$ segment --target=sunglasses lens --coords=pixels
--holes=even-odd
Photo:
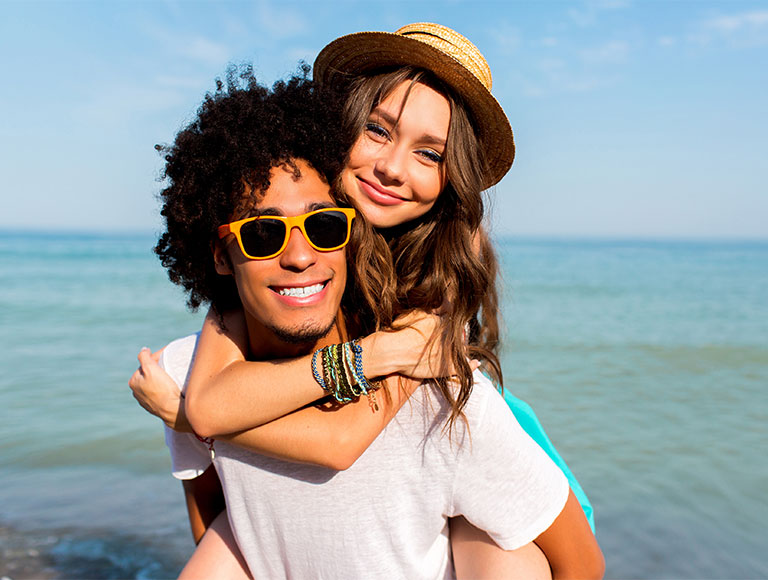
[[[305,229],[310,240],[317,247],[323,249],[335,248],[344,244],[347,238],[348,228],[348,224],[347,217],[344,213],[335,211],[324,211],[309,216],[305,221]]]
[[[248,255],[258,258],[272,255],[279,251],[285,240],[286,225],[281,221],[267,218],[252,221],[243,225],[240,231],[241,238],[244,250]]]

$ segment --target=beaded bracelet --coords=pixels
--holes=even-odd
[[[329,386],[328,392],[332,395],[337,402],[344,404],[351,402],[353,399],[341,388],[339,374],[339,369],[337,364],[335,364],[335,354],[332,347],[336,345],[332,345],[321,349],[322,355],[322,361],[324,369],[324,373],[328,375],[328,380],[326,381]]]
[[[329,388],[327,383],[319,373],[317,367],[317,360],[322,350],[319,349],[313,353],[311,361],[311,367],[313,376],[318,384],[322,387],[324,391],[328,392]]]
[[[318,384],[339,403],[344,404],[351,402],[363,394],[368,397],[370,406],[375,411],[379,409],[373,391],[382,386],[377,383],[370,384],[363,374],[362,349],[361,342],[357,339],[352,341],[339,344],[329,345],[314,352],[311,359],[312,375]]]
[[[328,347],[332,354],[331,360],[337,375],[338,385],[338,390],[342,395],[345,400],[351,400],[360,395],[356,393],[351,384],[347,372],[347,366],[344,359],[344,352],[343,345],[336,344]]]
[[[351,349],[354,354],[354,366],[352,367],[353,375],[365,393],[372,389],[372,387],[364,376],[362,354],[363,350],[359,339],[354,339],[351,343]]]
[[[352,342],[347,342],[342,345],[344,349],[344,360],[354,385],[357,396],[363,395],[368,393],[370,386],[363,376],[362,376],[356,371],[357,366],[356,362],[357,360],[353,353]]]
[[[382,383],[380,382],[369,383],[364,375],[362,360],[362,347],[358,338],[344,344],[346,357],[350,372],[359,390],[360,394],[365,394],[368,399],[369,405],[373,412],[379,411],[379,407],[375,395],[375,390],[381,387]]]

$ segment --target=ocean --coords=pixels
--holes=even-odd
[[[768,242],[612,241],[505,239],[498,242],[502,265],[505,338],[502,360],[507,388],[530,403],[593,502],[598,538],[607,559],[607,578],[768,578],[768,502],[765,498],[768,481]],[[133,399],[126,382],[137,365],[135,355],[143,345],[155,349],[199,328],[204,314],[187,312],[182,292],[172,285],[152,252],[152,236],[0,232],[0,369],[0,578],[174,578],[193,550],[180,484],[171,477],[160,421],[143,412]]]

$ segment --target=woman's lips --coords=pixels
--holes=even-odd
[[[396,205],[404,203],[406,200],[383,188],[378,187],[364,179],[357,177],[361,190],[375,203],[382,205]]]

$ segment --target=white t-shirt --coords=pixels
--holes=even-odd
[[[450,434],[442,429],[449,409],[442,396],[427,385],[420,388],[355,464],[343,472],[261,456],[222,441],[215,442],[215,465],[223,485],[233,532],[255,578],[453,578],[448,535],[448,517],[461,515],[491,536],[503,549],[515,549],[531,541],[547,528],[564,507],[569,488],[564,474],[523,430],[489,380],[476,371],[473,391],[465,410],[470,432],[460,420]],[[166,440],[171,450],[175,477],[186,478],[202,472],[212,461],[207,447],[192,435],[166,431]],[[183,386],[196,342],[195,335],[173,343],[164,350],[163,366]]]

